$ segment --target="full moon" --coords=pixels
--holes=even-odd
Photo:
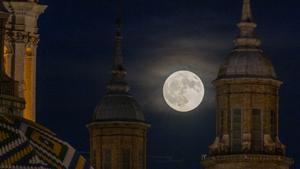
[[[166,102],[170,107],[177,111],[182,112],[188,112],[198,107],[202,101],[204,96],[204,86],[201,80],[195,73],[188,71],[177,71],[169,76],[165,82],[163,88],[163,95]]]

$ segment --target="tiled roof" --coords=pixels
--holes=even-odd
[[[90,165],[87,162],[74,148],[67,143],[59,139],[54,133],[42,126],[27,120],[15,117],[10,116],[0,115],[0,169],[14,169],[18,168],[27,169],[85,169],[91,169]]]

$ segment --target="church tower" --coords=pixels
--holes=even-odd
[[[146,169],[146,158],[147,136],[147,129],[151,126],[145,122],[144,115],[135,99],[128,93],[129,87],[125,79],[126,71],[123,65],[122,42],[121,28],[122,24],[121,19],[121,4],[119,1],[119,13],[116,22],[115,47],[115,51],[113,59],[112,78],[107,87],[107,93],[97,107],[93,115],[92,120],[88,125],[90,136],[90,153],[91,163],[95,169]]]
[[[256,37],[255,30],[257,26],[253,19],[251,11],[250,0],[243,0],[243,5],[241,21],[237,25],[240,30],[240,34],[234,41],[234,48],[224,62],[219,71],[218,77],[213,83],[216,89],[217,111],[216,128],[217,128],[215,141],[209,148],[209,155],[201,162],[206,169],[287,169],[294,163],[292,159],[285,157],[285,146],[280,142],[278,130],[279,110],[279,89],[282,83],[277,77],[273,66],[271,62],[264,53],[261,47],[261,41]]]
[[[0,2],[0,113],[3,114],[21,117],[23,116],[23,110],[25,107],[25,103],[23,98],[19,97],[18,88],[18,83],[13,79],[8,76],[5,71],[4,62],[4,50],[5,28],[7,21],[9,17],[9,14],[4,7]]]
[[[24,97],[26,104],[24,112],[23,117],[30,120],[35,121],[36,117],[35,110],[36,112],[36,69],[37,49],[39,40],[38,27],[37,21],[41,13],[43,13],[46,8],[46,5],[40,5],[37,0],[3,0],[3,4],[10,14],[6,27],[6,33],[4,51],[5,52],[4,59],[4,65],[6,73],[13,79],[19,82],[18,92],[21,97]]]

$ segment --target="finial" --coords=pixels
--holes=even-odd
[[[239,36],[246,37],[250,37],[254,36],[255,29],[257,25],[254,23],[251,10],[251,5],[250,0],[243,0],[242,14],[241,21],[238,25],[239,29],[240,27],[241,35]]]
[[[122,40],[123,40],[122,33],[122,0],[118,0],[118,7],[116,20],[116,24],[115,43],[115,47],[114,56],[113,61],[114,59],[113,66],[112,75],[112,79],[109,84],[108,87],[109,93],[125,93],[129,91],[129,87],[125,79],[125,77],[127,73],[125,67],[124,69],[123,61],[123,57]]]
[[[123,58],[122,39],[123,41],[122,32],[122,0],[118,0],[118,2],[117,13],[115,27],[116,25],[115,42],[115,46],[114,63],[114,69],[122,69],[123,67]]]
[[[257,26],[257,25],[253,20],[251,8],[251,1],[249,0],[243,0],[242,14],[241,21],[236,25],[239,27],[240,31],[240,35],[236,38],[234,42],[236,47],[236,50],[243,50],[245,49],[250,50],[248,49],[255,50],[260,50],[261,41],[257,38],[256,39],[255,30]]]
[[[242,14],[241,21],[244,22],[253,22],[251,7],[251,3],[250,0],[243,0],[243,5]]]
[[[122,32],[122,21],[121,10],[122,9],[118,9],[118,14],[116,20],[115,27],[116,25],[115,40],[115,45],[114,62],[113,69],[119,69],[123,68],[123,58],[122,39],[123,41]],[[120,8],[121,0],[119,0],[119,8]]]

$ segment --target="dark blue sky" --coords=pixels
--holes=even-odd
[[[216,77],[219,65],[232,48],[232,40],[238,34],[235,24],[239,21],[241,10],[241,0],[131,0],[125,2],[125,22],[124,29],[125,63],[128,70],[128,80],[132,88],[131,92],[139,102],[145,113],[148,121],[152,124],[148,137],[149,169],[200,169],[200,155],[206,153],[208,145],[213,142],[215,134],[215,113],[214,92],[211,82]],[[41,39],[38,51],[37,79],[37,114],[38,122],[48,127],[79,150],[87,153],[89,144],[87,125],[95,108],[105,93],[105,86],[110,77],[111,62],[113,51],[114,20],[116,8],[116,2],[111,0],[40,0],[41,3],[49,6],[45,13],[40,18],[40,29]],[[300,1],[292,0],[252,0],[254,16],[258,26],[258,34],[263,41],[263,47],[273,63],[280,79],[284,81],[281,91],[280,112],[280,132],[282,142],[286,144],[288,155],[296,159],[296,169],[300,168],[300,131],[300,113],[299,109],[300,97],[300,75],[299,71],[300,57],[300,14],[299,9]],[[195,111],[188,113],[178,113],[169,108],[165,103],[162,97],[162,88],[164,80],[173,72],[182,69],[193,71],[203,79],[206,90],[204,101]]]

